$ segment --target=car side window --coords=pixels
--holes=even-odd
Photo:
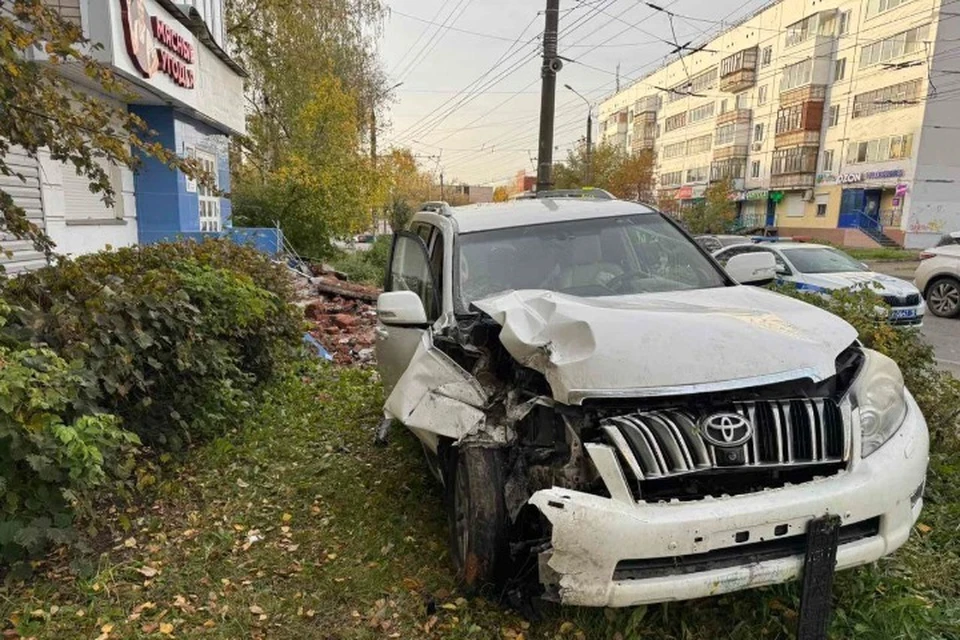
[[[420,222],[418,223],[414,223],[411,227],[411,231],[412,231],[421,237],[425,245],[429,247],[431,233],[433,229],[432,225],[426,223]]]
[[[429,248],[429,257],[431,269],[435,280],[437,292],[436,296],[442,296],[443,287],[444,237],[442,231],[438,228],[434,227]],[[442,297],[439,301],[438,308],[442,306]],[[427,315],[430,316],[429,310]]]
[[[428,319],[435,320],[439,315],[439,295],[426,244],[420,236],[411,232],[401,232],[397,234],[393,249],[387,284],[386,291],[412,291],[418,295],[424,306]]]

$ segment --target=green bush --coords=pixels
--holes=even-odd
[[[392,236],[384,235],[376,238],[372,247],[369,251],[343,252],[340,256],[333,260],[333,266],[338,270],[346,273],[351,281],[360,282],[378,287],[383,285],[392,245]]]
[[[285,273],[253,249],[234,246],[225,240],[199,243],[163,244],[84,256],[5,283],[4,298],[20,308],[5,332],[18,340],[47,345],[66,360],[82,363],[83,381],[78,400],[80,408],[87,413],[105,412],[116,415],[147,444],[160,449],[181,450],[187,443],[219,435],[235,424],[246,408],[250,394],[272,377],[279,363],[293,352],[300,338],[299,316],[286,300],[290,286]]]
[[[78,415],[76,409],[83,381],[77,371],[49,349],[39,348],[13,349],[0,346],[0,515],[0,559],[7,563],[22,559],[41,550],[48,544],[69,542],[75,534],[72,525],[75,512],[89,507],[90,491],[113,480],[121,481],[129,477],[134,465],[134,451],[139,442],[135,435],[121,429],[115,416],[103,414]]]
[[[778,291],[822,308],[846,320],[856,329],[864,346],[879,351],[897,362],[903,374],[906,385],[914,395],[927,420],[933,440],[938,445],[953,448],[960,446],[960,382],[952,375],[939,369],[931,346],[926,343],[917,329],[891,326],[886,320],[889,308],[875,291],[865,289],[833,291],[830,296],[801,292],[786,286],[777,288]]]

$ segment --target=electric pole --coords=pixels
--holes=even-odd
[[[552,166],[553,156],[557,74],[562,68],[562,62],[558,56],[559,4],[560,0],[547,0],[543,48],[542,85],[540,123],[537,192],[548,190],[553,186]]]
[[[440,181],[441,201],[445,201],[444,174],[442,170],[440,173]]]
[[[587,178],[588,186],[592,186],[593,175],[592,158],[592,108],[588,112],[587,123],[586,146]]]

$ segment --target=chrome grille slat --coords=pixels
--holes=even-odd
[[[737,402],[727,406],[751,421],[755,429],[751,440],[736,450],[742,452],[742,460],[736,461],[729,457],[729,450],[721,450],[705,441],[700,433],[699,420],[723,409],[697,408],[694,413],[688,408],[665,409],[604,418],[601,422],[602,430],[610,444],[621,454],[630,474],[640,481],[670,477],[712,469],[735,472],[740,469],[772,468],[846,462],[850,454],[849,417],[835,401],[823,399],[798,398],[789,400]]]

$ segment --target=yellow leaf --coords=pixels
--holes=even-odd
[[[106,623],[101,627],[101,631],[106,634],[109,634],[113,629],[115,625],[111,623]]]
[[[214,620],[211,619],[204,622],[203,625],[206,628],[212,628],[216,626],[216,624]]]
[[[286,523],[291,521],[293,516],[289,513],[284,513],[282,516],[282,521]]]
[[[564,621],[561,625],[559,630],[561,634],[567,634],[574,630],[574,624],[568,621]]]
[[[927,534],[931,532],[933,528],[923,523],[918,523],[917,525],[917,529],[923,534]]]
[[[444,604],[440,606],[444,609],[452,611],[456,611],[458,609],[457,608],[456,604],[452,603],[444,603]]]
[[[160,624],[159,629],[160,633],[166,635],[172,635],[174,628],[173,624],[165,622]]]

